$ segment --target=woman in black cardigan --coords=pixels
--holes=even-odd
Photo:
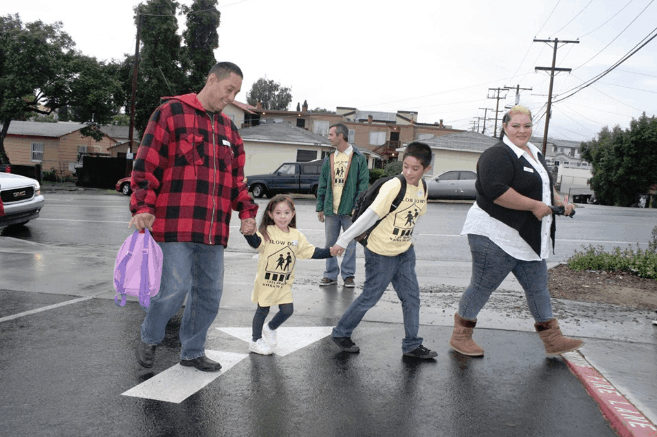
[[[547,353],[553,355],[575,350],[583,345],[582,341],[562,336],[557,320],[553,317],[548,286],[547,266],[546,259],[554,246],[555,224],[551,205],[565,206],[565,216],[572,213],[574,205],[565,204],[555,189],[542,153],[529,142],[532,131],[532,119],[530,110],[521,106],[515,106],[503,117],[503,132],[500,137],[501,141],[484,152],[477,163],[476,202],[469,211],[462,233],[468,235],[473,262],[473,271],[471,283],[461,297],[452,336],[449,343],[451,348],[462,354],[470,356],[483,356],[484,351],[472,338],[477,316],[493,292],[511,271],[524,289],[530,311],[535,320],[535,328],[543,342]]]

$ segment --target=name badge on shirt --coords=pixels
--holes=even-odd
[[[228,146],[230,147],[231,145],[229,141],[228,143],[228,141],[224,139],[225,140],[222,140],[223,145]]]
[[[527,167],[523,167],[524,171],[531,173],[532,173],[535,171],[531,168]]]
[[[290,245],[293,246],[298,246],[298,240],[294,240],[290,242]]]

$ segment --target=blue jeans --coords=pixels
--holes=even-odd
[[[224,247],[220,245],[208,245],[196,243],[158,243],[163,253],[163,266],[160,291],[151,301],[145,318],[141,326],[141,338],[145,343],[153,345],[161,343],[164,338],[167,323],[179,310],[183,304],[187,295],[189,296],[184,312],[179,332],[180,341],[182,346],[181,359],[188,360],[206,355],[204,346],[208,330],[217,315],[223,288],[224,267],[223,262]]]
[[[338,265],[338,257],[331,257],[326,259],[326,270],[322,276],[335,281],[342,270],[341,275],[343,279],[355,276],[356,264],[356,241],[352,240],[347,247],[344,253],[341,265],[341,269]],[[351,216],[345,215],[325,215],[325,247],[331,248],[337,241],[341,230],[346,230],[352,225]]]
[[[537,323],[544,322],[553,318],[552,310],[548,285],[547,264],[545,260],[537,261],[525,261],[514,258],[509,255],[487,237],[473,234],[468,234],[472,257],[472,278],[468,287],[460,298],[458,314],[465,319],[475,320],[478,314],[488,300],[493,291],[497,289],[510,272],[514,274],[524,290],[530,312]]]
[[[387,287],[391,282],[402,304],[405,337],[402,341],[402,349],[404,353],[412,351],[422,344],[423,339],[418,337],[420,304],[419,287],[415,271],[415,264],[416,260],[413,245],[407,251],[396,256],[385,256],[377,254],[365,248],[365,261],[366,277],[362,293],[353,301],[332,332],[332,337],[351,337],[353,331],[358,325],[367,311],[379,301]]]

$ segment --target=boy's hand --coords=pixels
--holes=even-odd
[[[341,255],[343,254],[345,249],[340,246],[337,244],[330,248],[330,252],[332,256],[336,256]]]

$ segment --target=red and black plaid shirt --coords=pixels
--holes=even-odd
[[[138,150],[132,173],[131,187],[133,192],[129,208],[133,214],[147,212],[156,216],[152,234],[157,242],[192,242],[227,246],[231,211],[238,210],[240,219],[255,218],[258,207],[249,196],[244,180],[243,170],[245,162],[243,142],[231,120],[222,113],[207,113],[194,93],[171,98],[155,110],[151,117]]]

